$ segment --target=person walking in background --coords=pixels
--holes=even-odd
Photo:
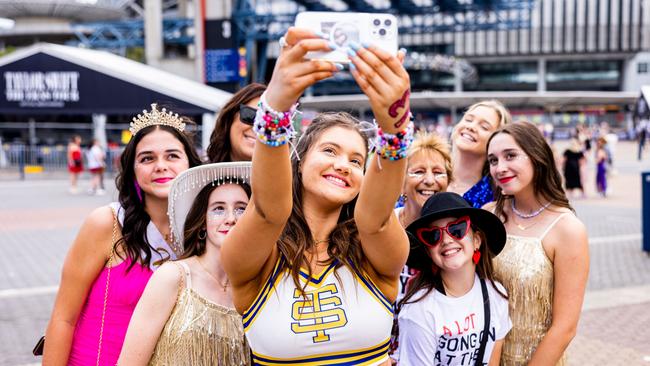
[[[43,365],[116,365],[131,315],[154,269],[166,259],[174,259],[181,253],[171,240],[167,211],[168,197],[172,179],[188,168],[201,164],[190,136],[185,133],[185,126],[188,121],[152,104],[151,111],[138,116],[130,126],[132,137],[121,157],[120,171],[116,179],[119,201],[94,210],[84,222],[66,256],[52,314],[47,329]]]
[[[250,161],[252,157],[256,136],[252,128],[259,99],[262,94],[267,88],[264,84],[253,83],[246,86],[233,95],[221,110],[216,122],[215,127],[210,136],[210,142],[207,150],[208,162],[212,163],[236,161]]]
[[[585,198],[585,193],[582,181],[582,170],[586,160],[585,156],[583,152],[583,147],[578,139],[574,137],[571,140],[570,146],[564,151],[562,163],[564,176],[565,187],[569,196],[572,196],[574,191],[577,190],[580,192],[580,197]]]
[[[638,144],[638,161],[641,161],[643,158],[643,153],[645,146],[647,138],[648,131],[650,130],[650,121],[647,119],[640,119],[639,123],[636,130],[637,134]]]
[[[70,183],[69,192],[72,194],[76,194],[79,192],[78,183],[79,174],[83,171],[83,165],[81,147],[81,136],[75,134],[70,140],[67,147],[67,162],[68,170],[70,177]]]
[[[488,140],[488,159],[491,174],[497,185],[495,202],[486,205],[486,209],[495,213],[504,223],[507,234],[506,245],[494,261],[496,279],[506,287],[509,297],[509,311],[513,326],[504,343],[501,365],[565,365],[564,353],[575,335],[584,297],[589,268],[589,251],[586,228],[575,215],[562,187],[561,177],[555,166],[552,151],[536,127],[529,122],[516,122],[499,130]]]
[[[486,143],[491,134],[499,128],[512,122],[510,112],[497,100],[488,100],[479,102],[469,107],[463,117],[454,128],[451,138],[453,150],[452,157],[455,180],[448,186],[449,191],[460,194],[475,207],[479,208],[493,200],[493,193],[490,182],[489,171],[486,160]]]
[[[456,193],[443,192],[429,198],[424,205],[421,216],[406,228],[411,242],[408,264],[418,271],[409,285],[407,293],[397,306],[399,325],[399,366],[417,366],[441,363],[447,365],[481,365],[498,366],[505,337],[512,327],[508,312],[506,289],[494,279],[492,259],[502,251],[506,240],[505,228],[497,216],[483,209],[471,207],[468,202]],[[464,348],[458,344],[468,344]],[[462,324],[462,329],[456,325]]]
[[[105,155],[104,150],[101,146],[98,139],[94,138],[91,146],[87,154],[87,158],[88,168],[91,174],[91,187],[88,194],[102,195],[106,194],[105,193],[103,179],[105,164]]]
[[[596,160],[596,190],[602,197],[606,197],[607,193],[607,168],[608,162],[607,145],[607,141],[605,137],[599,137],[597,141]]]
[[[175,365],[202,366],[215,365],[244,366],[250,364],[250,350],[244,338],[242,319],[233,307],[231,287],[221,264],[221,246],[228,232],[234,227],[245,210],[250,198],[250,162],[209,164],[189,169],[174,179],[169,197],[169,212],[174,241],[184,250],[180,260],[167,262],[154,273],[137,305],[130,323],[118,364],[125,365]]]
[[[226,238],[222,248],[222,262],[233,287],[233,300],[236,308],[243,315],[244,329],[253,353],[253,362],[267,365],[297,363],[320,365],[360,364],[375,365],[387,363],[390,333],[393,320],[392,304],[397,294],[399,276],[408,255],[408,239],[393,210],[404,180],[406,152],[413,138],[413,124],[410,120],[410,78],[402,65],[405,53],[401,50],[396,57],[376,47],[366,48],[353,43],[349,54],[352,76],[367,96],[375,118],[379,125],[377,154],[366,164],[368,157],[368,135],[361,129],[359,121],[344,112],[322,114],[316,117],[297,142],[294,158],[290,157],[288,139],[293,133],[291,118],[295,104],[306,88],[342,69],[342,65],[305,59],[306,51],[329,51],[333,45],[306,29],[289,28],[269,86],[261,98],[254,128],[257,134],[252,163],[252,198],[249,207]]]

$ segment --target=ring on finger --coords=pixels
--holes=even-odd
[[[288,46],[288,44],[286,40],[285,36],[281,36],[283,37],[280,37],[279,41],[278,41],[281,48],[284,48]]]

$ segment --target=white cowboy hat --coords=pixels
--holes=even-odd
[[[177,255],[181,255],[184,250],[184,227],[186,218],[197,196],[203,188],[210,184],[214,185],[243,183],[250,184],[251,170],[251,162],[245,161],[240,162],[228,162],[207,164],[191,168],[183,172],[173,180],[168,199],[168,214],[170,222],[170,226],[175,246],[182,252]]]

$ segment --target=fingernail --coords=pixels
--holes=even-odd
[[[359,44],[353,41],[351,41],[350,40],[349,45],[354,51],[358,51],[361,47]]]
[[[328,43],[328,47],[332,50],[336,50],[338,47],[334,42],[330,41]]]
[[[328,35],[324,33],[319,31],[314,31],[315,35],[321,38],[326,39],[328,38]]]
[[[350,71],[352,71],[356,70],[356,66],[352,63],[350,63],[349,66]]]
[[[368,42],[364,42],[366,41],[362,42],[362,44],[364,48],[368,48],[372,47],[372,44]]]
[[[346,51],[349,57],[354,57],[356,56],[356,52],[349,48],[347,48]]]
[[[335,66],[338,70],[338,71],[342,71],[344,68],[344,66],[343,65],[339,63],[336,63],[334,64]]]
[[[403,48],[403,47],[399,49],[399,51],[404,53],[405,55],[407,52],[406,48]]]

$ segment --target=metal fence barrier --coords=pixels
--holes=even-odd
[[[67,171],[68,164],[67,153],[67,146],[62,145],[50,146],[31,146],[20,144],[5,144],[0,147],[0,173],[18,173],[23,180],[26,174],[63,172]],[[106,172],[110,173],[116,171],[119,161],[119,157],[123,150],[123,146],[116,148],[109,148],[106,152],[105,166]],[[87,154],[90,149],[82,149],[82,154],[84,169],[87,167]]]

